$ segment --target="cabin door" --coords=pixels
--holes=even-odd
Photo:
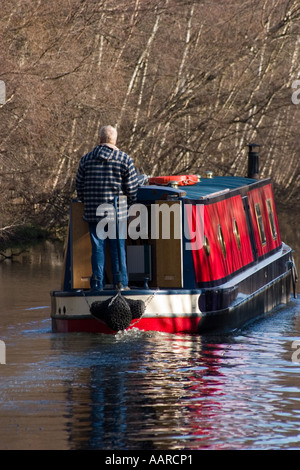
[[[156,282],[158,287],[163,288],[179,288],[183,287],[182,257],[182,206],[180,201],[156,201],[156,205],[152,205],[151,216],[151,238],[155,253],[155,262]]]

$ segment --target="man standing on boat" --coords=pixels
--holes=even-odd
[[[117,148],[117,130],[111,126],[105,126],[100,129],[100,143],[90,152],[81,158],[76,177],[76,189],[78,197],[84,204],[84,214],[83,218],[89,225],[92,248],[92,268],[91,285],[92,289],[102,290],[104,286],[104,279],[106,238],[97,236],[97,225],[100,219],[96,212],[99,205],[107,203],[116,206],[115,201],[121,196],[126,196],[129,204],[135,202],[138,185],[137,174],[131,157]],[[125,246],[125,237],[109,238],[113,281],[116,287],[120,282],[119,288],[128,289],[128,282]],[[118,216],[122,218],[127,217],[127,203],[125,214],[119,209]]]

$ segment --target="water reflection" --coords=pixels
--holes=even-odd
[[[158,450],[185,449],[300,448],[298,433],[300,422],[299,407],[300,403],[299,366],[291,362],[291,335],[299,335],[299,302],[295,301],[287,314],[287,309],[279,310],[273,320],[259,322],[237,336],[222,338],[206,338],[134,331],[114,337],[85,334],[51,334],[49,320],[28,322],[26,331],[17,326],[12,334],[8,336],[9,366],[1,369],[0,448],[21,449],[143,449]]]
[[[213,437],[215,416],[221,411],[220,398],[223,394],[223,375],[220,368],[230,344],[203,344],[198,336],[178,336],[132,331],[126,335],[121,334],[116,338],[86,335],[77,335],[72,342],[69,336],[62,338],[64,345],[60,344],[59,349],[77,356],[79,343],[75,340],[80,338],[81,355],[77,359],[76,379],[72,378],[72,386],[68,392],[69,413],[70,421],[68,425],[73,448],[113,449],[172,449],[197,448]],[[54,340],[55,348],[58,343]],[[217,436],[220,431],[216,429]]]
[[[133,331],[112,336],[85,334],[55,334],[51,332],[49,291],[58,287],[61,279],[62,246],[46,244],[24,254],[22,259],[8,260],[0,263],[0,339],[4,339],[7,347],[7,364],[0,367],[0,449],[82,449],[129,450],[232,449],[299,449],[300,401],[300,365],[292,361],[293,341],[300,339],[300,299],[295,300],[287,307],[278,307],[276,314],[253,324],[236,335],[227,337],[206,337]],[[300,245],[287,240],[299,254]],[[297,230],[290,232],[297,242]]]
[[[300,401],[299,382],[299,370],[290,360],[290,343],[286,343],[283,330],[285,311],[278,311],[276,333],[273,321],[262,329],[259,323],[250,330],[236,337],[206,339],[195,336],[182,336],[134,331],[114,338],[89,335],[64,335],[60,341],[52,337],[52,346],[63,352],[65,367],[69,365],[70,360],[76,361],[76,373],[71,377],[67,391],[69,441],[72,449],[148,449],[152,450],[175,449],[231,449],[300,447],[298,432],[300,416],[295,413]],[[290,318],[286,325],[289,330],[295,330]],[[295,321],[300,304],[295,304]]]
[[[44,305],[49,305],[49,290],[58,287],[60,283],[63,255],[63,248],[61,243],[56,243],[46,242],[29,249],[23,250],[16,249],[13,253],[20,253],[10,258],[1,258],[0,267],[0,308],[1,318],[0,329],[4,319],[11,322],[12,318],[11,313],[17,309],[40,307]],[[10,312],[10,315],[2,315],[6,311]]]

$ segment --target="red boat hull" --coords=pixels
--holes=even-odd
[[[169,333],[190,333],[188,334],[198,333],[199,317],[177,317],[175,318],[142,318],[138,320],[133,320],[131,324],[128,328],[128,330],[135,328],[144,331],[157,331]],[[110,334],[115,334],[116,332],[112,330],[103,322],[101,322],[93,318],[86,318],[68,318],[64,319],[52,318],[52,330],[55,332],[65,333],[74,332],[88,332]]]

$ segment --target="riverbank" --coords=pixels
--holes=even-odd
[[[27,225],[23,225],[15,228],[8,233],[0,235],[0,261],[3,259],[11,259],[18,255],[29,248],[41,243],[48,241],[53,242],[63,242],[66,234],[66,227],[61,227],[51,230],[43,228],[39,226]]]

